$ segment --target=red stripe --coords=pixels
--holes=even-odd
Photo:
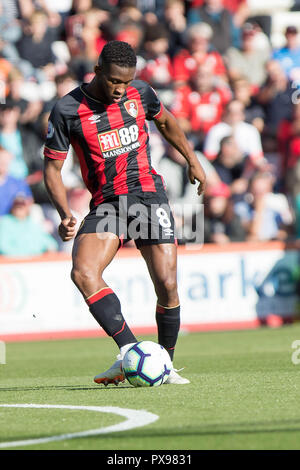
[[[114,179],[113,185],[114,187],[114,192],[116,195],[128,193],[128,189],[126,181],[126,173],[128,164],[127,159],[128,153],[118,155],[120,156],[116,157],[115,164],[117,176]],[[108,118],[111,129],[121,128],[124,126],[124,122],[121,111],[118,104],[112,104],[106,108]]]
[[[120,244],[120,248],[123,247],[124,243],[124,238],[125,238],[124,234],[122,234],[119,236]]]
[[[164,314],[165,312],[165,308],[161,306],[157,305],[156,310],[157,313]]]
[[[100,149],[98,137],[98,129],[96,123],[88,119],[93,115],[93,111],[91,110],[85,97],[84,97],[78,109],[78,113],[81,123],[82,131],[90,152],[90,157],[93,162],[91,162],[94,166],[97,178],[98,186],[97,191],[93,187],[92,194],[94,200],[97,196],[97,201],[99,201],[99,196],[102,200],[102,187],[106,182],[105,175],[103,170],[104,166],[103,157],[100,156]],[[91,184],[88,181],[88,174],[86,164],[83,170],[86,180],[84,180],[87,186],[91,188]],[[84,158],[84,154],[81,150],[81,162]]]
[[[44,156],[48,157],[49,158],[61,160],[65,160],[67,156],[68,151],[63,152],[48,148],[49,147],[45,147],[44,150]]]
[[[126,323],[124,320],[122,328],[116,333],[111,337],[114,337],[123,331],[125,327],[125,323]]]
[[[137,101],[138,109],[137,124],[139,128],[139,138],[140,146],[137,150],[138,153],[137,160],[139,171],[139,180],[143,191],[156,192],[155,186],[148,160],[146,142],[147,144],[148,135],[144,128],[146,118],[144,108],[142,102],[140,93],[133,87],[129,87],[127,90],[127,95],[129,99],[134,99]]]
[[[163,104],[161,102],[161,107],[159,113],[154,116],[154,119],[159,119],[161,116],[164,110]]]
[[[89,306],[93,304],[104,297],[110,294],[114,294],[113,290],[108,287],[102,289],[98,292],[86,299],[86,302]]]

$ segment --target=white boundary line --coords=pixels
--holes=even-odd
[[[106,407],[92,406],[55,405],[45,404],[0,404],[0,407],[7,408],[28,408],[61,409],[81,410],[105,413],[113,413],[127,418],[126,420],[114,425],[106,427],[79,432],[63,434],[41,438],[4,442],[0,443],[0,449],[3,448],[40,444],[77,438],[88,437],[115,432],[124,431],[147,425],[156,421],[159,417],[158,415],[142,410],[136,410],[116,407],[104,406]]]

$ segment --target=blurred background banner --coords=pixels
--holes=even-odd
[[[191,251],[179,247],[179,288],[182,306],[182,332],[216,329],[253,328],[270,322],[277,326],[283,323],[296,320],[299,301],[299,252],[294,245],[286,246],[280,242],[270,242],[263,245],[236,243],[224,248],[214,245]],[[71,262],[68,256],[54,255],[30,261],[18,261],[1,259],[0,270],[1,299],[0,304],[0,340],[12,340],[96,336],[104,334],[98,327],[94,319],[88,314],[85,303],[71,281],[65,274],[71,270]],[[120,253],[107,270],[105,281],[118,291],[128,323],[138,333],[143,334],[156,332],[155,307],[156,297],[143,260],[136,249],[129,249]]]

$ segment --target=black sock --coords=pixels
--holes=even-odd
[[[158,343],[162,345],[168,352],[170,356],[171,360],[173,360],[175,347],[177,340],[178,334],[180,327],[180,305],[173,307],[164,307],[157,304],[156,311],[156,319],[158,330]]]
[[[121,307],[119,299],[109,287],[106,287],[87,298],[86,301],[92,314],[95,319],[107,334],[112,337],[119,347],[119,348],[129,343],[133,343],[137,341],[127,324],[121,312]]]

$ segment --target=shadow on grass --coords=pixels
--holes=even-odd
[[[52,385],[38,386],[18,387],[20,386],[12,387],[0,387],[0,395],[2,391],[3,392],[33,391],[46,390],[62,390],[71,391],[94,390],[100,391],[105,390],[120,390],[125,388],[128,389],[133,387],[129,385],[124,385],[116,386],[112,384],[106,387],[101,385],[90,386],[80,385]]]
[[[300,432],[300,420],[279,420],[277,421],[234,423],[225,423],[217,427],[215,424],[202,426],[187,427],[173,428],[175,429],[166,428],[162,429],[152,428],[136,429],[138,430],[127,431],[123,434],[126,439],[135,438],[133,439],[142,438],[170,438],[194,436],[203,437],[207,436],[238,435],[266,433],[287,433]],[[110,438],[120,439],[122,432],[117,432],[115,433],[99,435],[94,438]]]

